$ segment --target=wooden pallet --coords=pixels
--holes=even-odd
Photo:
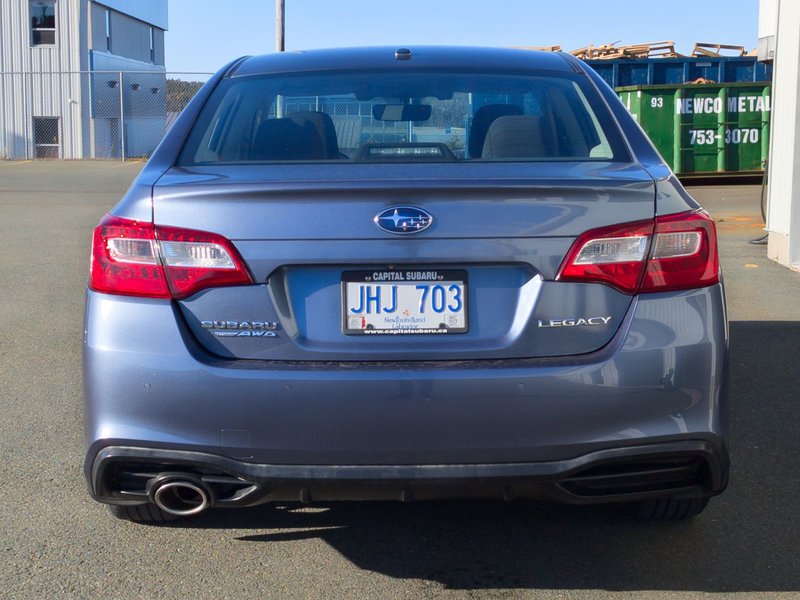
[[[517,46],[514,48],[520,49],[540,51],[553,52],[562,52],[562,46],[558,45],[552,45],[550,46]]]
[[[733,56],[747,56],[747,49],[743,46],[722,44],[706,43],[697,42],[695,45],[692,55],[694,57],[710,57]],[[733,52],[733,54],[722,54],[722,50]]]

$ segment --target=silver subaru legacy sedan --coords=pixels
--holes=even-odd
[[[211,78],[188,105],[122,200],[104,217],[94,232],[87,297],[84,351],[86,474],[91,495],[123,519],[158,522],[220,508],[290,501],[470,498],[537,498],[575,504],[614,503],[653,519],[697,516],[727,484],[729,466],[725,424],[728,333],[714,222],[685,191],[613,92],[592,70],[570,55],[507,49],[415,47],[294,52],[236,59]]]

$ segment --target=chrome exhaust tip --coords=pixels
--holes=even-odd
[[[213,506],[214,500],[213,494],[209,487],[199,479],[190,475],[176,474],[163,474],[153,479],[149,487],[148,495],[151,501],[164,512],[172,515],[185,517],[198,514]]]

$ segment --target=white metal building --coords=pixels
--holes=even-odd
[[[0,0],[0,158],[95,158],[144,155],[160,140],[166,118],[166,79],[164,65],[164,34],[168,26],[168,0]]]
[[[760,60],[774,60],[773,110],[768,171],[768,202],[767,207],[768,257],[795,270],[800,270],[800,4],[795,0],[760,0],[759,41]]]

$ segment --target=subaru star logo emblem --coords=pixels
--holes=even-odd
[[[400,206],[387,209],[375,216],[374,221],[378,227],[389,233],[400,234],[410,234],[422,231],[430,227],[433,222],[433,217],[426,211],[415,207],[405,206]]]

